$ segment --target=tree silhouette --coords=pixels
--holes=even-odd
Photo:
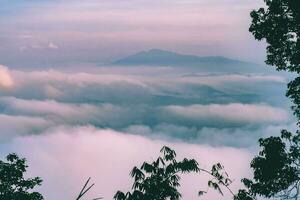
[[[37,192],[31,192],[35,187],[41,185],[42,181],[39,177],[32,178],[26,179],[23,177],[27,167],[25,158],[20,158],[15,154],[10,154],[6,157],[6,161],[0,161],[0,199],[3,200],[43,200],[43,196]]]
[[[266,4],[267,8],[262,8],[255,10],[251,12],[252,22],[249,30],[254,36],[257,40],[261,40],[265,39],[267,43],[267,58],[266,63],[270,65],[276,66],[277,70],[283,70],[300,73],[300,67],[299,69],[300,59],[300,4],[299,0],[263,0]]]
[[[261,40],[265,39],[267,43],[267,58],[266,63],[275,66],[277,70],[284,70],[295,73],[299,76],[289,83],[286,95],[290,98],[293,104],[292,108],[296,117],[298,118],[298,125],[300,125],[300,79],[299,75],[300,71],[300,0],[264,0],[266,4],[266,8],[261,8],[251,12],[252,24],[249,30],[257,40]],[[236,200],[248,200],[257,199],[258,196],[269,198],[290,199],[298,199],[300,190],[300,130],[293,133],[282,129],[280,137],[271,137],[259,140],[260,147],[262,148],[258,155],[252,161],[250,165],[254,173],[253,179],[241,179],[247,189],[239,190],[238,194],[233,198]]]
[[[267,6],[267,9],[263,8],[258,9],[251,12],[252,23],[249,29],[257,40],[261,40],[265,39],[267,43],[267,58],[266,63],[275,66],[277,70],[283,70],[297,73],[299,76],[300,70],[300,0],[264,0]],[[297,117],[300,118],[300,76],[288,84],[287,96],[290,97],[294,104],[293,108]]]
[[[125,193],[119,191],[115,194],[114,199],[119,200],[177,200],[181,199],[181,195],[178,189],[180,185],[181,174],[194,173],[204,172],[210,174],[213,178],[208,182],[208,186],[219,191],[222,194],[221,186],[225,186],[226,188],[230,190],[228,186],[231,184],[231,180],[229,179],[227,174],[224,170],[221,164],[217,164],[212,167],[211,171],[201,169],[195,159],[190,159],[184,158],[183,160],[179,161],[176,160],[176,152],[168,147],[165,146],[161,149],[162,157],[159,157],[154,161],[152,163],[144,162],[140,168],[134,167],[130,174],[134,180],[132,191]],[[199,191],[200,196],[208,191]]]
[[[257,195],[269,198],[273,197],[283,199],[298,199],[299,194],[300,176],[300,137],[299,132],[293,134],[283,129],[280,137],[271,137],[259,140],[260,146],[262,149],[259,154],[251,161],[251,166],[254,170],[254,180],[246,179],[241,180],[248,189],[249,190],[240,190],[238,195],[235,198],[236,200],[255,199]]]

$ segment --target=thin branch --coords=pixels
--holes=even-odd
[[[77,198],[76,199],[76,200],[80,200],[91,188],[95,185],[94,183],[89,186],[88,185],[89,182],[91,178],[89,177],[85,184],[81,190]],[[101,197],[92,199],[93,200],[99,200],[103,198]]]
[[[209,171],[205,169],[199,168],[199,170],[204,172],[210,175],[215,178],[219,181],[221,181],[222,185],[225,186],[228,191],[234,196],[235,196],[235,195],[231,189],[230,190],[229,186],[222,181],[217,178],[219,177],[217,177]]]
[[[77,198],[75,199],[78,200],[82,197],[82,193],[83,193],[91,178],[90,176],[81,190]]]

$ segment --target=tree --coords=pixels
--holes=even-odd
[[[256,157],[252,160],[251,165],[254,171],[254,175],[253,180],[247,179],[242,180],[247,189],[248,190],[240,190],[238,195],[234,196],[236,200],[247,200],[256,199],[257,195],[268,198],[272,197],[282,199],[298,199],[300,190],[300,141],[300,133],[293,134],[283,129],[280,137],[271,137],[259,140],[259,144],[262,149]]]
[[[26,161],[24,158],[20,158],[15,154],[10,154],[6,157],[6,161],[0,161],[0,199],[3,200],[43,200],[43,196],[37,192],[31,192],[35,187],[41,185],[42,181],[39,177],[25,179],[24,174],[27,168]]]
[[[177,200],[181,199],[181,195],[178,190],[180,186],[180,175],[183,174],[192,173],[205,172],[211,175],[214,178],[208,182],[208,186],[213,188],[217,190],[222,194],[223,194],[220,186],[224,186],[230,190],[228,186],[230,185],[231,181],[228,177],[226,172],[223,171],[223,167],[219,164],[214,165],[210,171],[200,168],[196,160],[184,158],[183,160],[179,161],[176,160],[176,152],[168,147],[165,146],[161,149],[162,157],[159,157],[154,161],[152,163],[144,162],[140,168],[134,167],[130,174],[134,178],[134,182],[132,187],[132,191],[125,193],[119,191],[115,194],[114,199],[117,200],[166,200],[168,199],[173,200]],[[205,191],[200,191],[199,196],[207,192]]]
[[[292,101],[293,105],[292,108],[294,112],[294,114],[298,119],[298,125],[300,125],[299,123],[300,115],[300,77],[298,77],[296,78],[288,84],[288,90],[286,94]]]
[[[267,6],[267,9],[263,8],[258,9],[251,12],[252,22],[249,30],[254,36],[257,40],[261,40],[265,39],[268,45],[267,48],[267,58],[266,63],[270,65],[276,66],[277,70],[283,70],[300,73],[300,67],[299,69],[300,59],[300,4],[299,0],[264,0]]]
[[[265,39],[267,43],[267,58],[266,63],[270,65],[275,66],[277,70],[283,70],[291,72],[296,72],[299,76],[300,70],[300,0],[264,0],[267,6],[267,9],[263,8],[258,9],[251,12],[252,22],[249,30],[258,41]],[[290,97],[294,104],[293,108],[296,116],[300,119],[300,76],[288,84],[287,96]]]
[[[275,66],[277,70],[283,70],[297,73],[298,77],[289,83],[286,95],[291,99],[293,104],[292,108],[296,117],[298,117],[298,125],[300,125],[300,79],[299,75],[300,71],[300,0],[264,0],[267,8],[261,8],[251,12],[252,22],[249,30],[257,40],[261,40],[265,39],[267,43],[267,58],[266,63]],[[238,194],[233,198],[236,200],[249,200],[256,199],[259,195],[267,198],[294,199],[298,199],[300,194],[300,130],[293,133],[282,129],[280,137],[271,137],[259,140],[259,144],[262,149],[256,157],[252,161],[250,165],[254,173],[253,179],[241,179],[247,189],[239,190]]]

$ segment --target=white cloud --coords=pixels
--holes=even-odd
[[[0,65],[0,89],[3,88],[1,89],[6,89],[11,88],[14,84],[14,82],[9,70],[8,69],[6,66]]]
[[[190,145],[182,143],[176,143],[164,142],[157,140],[150,140],[143,137],[130,135],[110,130],[101,130],[90,127],[72,127],[74,128],[61,127],[50,131],[40,136],[30,136],[17,138],[6,150],[1,152],[13,151],[19,153],[27,158],[29,163],[29,174],[33,176],[41,176],[44,180],[41,190],[45,195],[45,199],[74,199],[81,188],[86,178],[91,176],[96,185],[88,197],[102,196],[106,199],[111,199],[117,190],[129,190],[132,181],[128,175],[133,166],[142,164],[142,162],[147,160],[151,161],[157,157],[160,149],[164,145],[168,145],[176,150],[180,158],[187,157],[197,159],[203,168],[210,168],[213,163],[220,162],[225,166],[232,179],[236,180],[232,186],[234,191],[240,186],[239,179],[249,175],[249,162],[251,155],[248,151],[240,149],[230,148],[215,148],[203,145]],[[197,191],[207,188],[207,177],[203,174],[199,176],[183,176],[182,185],[183,199],[198,200]],[[201,198],[205,199],[218,199],[222,197],[212,191],[207,195]],[[227,198],[231,197],[226,191],[225,193]]]
[[[231,127],[208,127],[206,126],[198,128],[194,126],[175,124],[161,123],[151,127],[150,126],[138,124],[139,125],[131,125],[123,129],[122,131],[132,133],[130,134],[140,135],[154,139],[158,139],[168,141],[185,141],[192,144],[207,144],[212,145],[216,147],[225,146],[230,146],[243,148],[247,148],[252,147],[257,145],[258,138],[262,138],[272,136],[279,136],[282,129],[286,129],[287,130],[296,131],[297,127],[296,123],[281,124],[277,125],[271,124],[267,124],[258,128],[252,128],[247,126],[235,128]]]
[[[69,73],[56,70],[47,70],[45,71],[31,71],[33,72],[14,71],[12,73],[21,83],[25,83],[31,81],[38,82],[51,83],[55,82],[60,83],[70,84],[80,86],[84,86],[88,84],[110,84],[114,83],[123,82],[140,86],[145,87],[145,84],[141,81],[129,75],[107,74],[93,73],[81,72],[77,72]]]
[[[48,48],[51,49],[59,49],[59,47],[55,44],[51,42],[48,44]]]
[[[218,75],[212,76],[214,75],[196,74],[191,74],[193,75],[189,75],[178,78],[178,81],[188,83],[206,84],[213,85],[221,85],[225,83],[231,83],[229,82],[236,83],[246,83],[265,82],[275,82],[282,83],[286,84],[287,82],[286,78],[282,76],[268,75],[250,75],[252,74],[246,75],[236,74]]]
[[[22,135],[35,134],[39,133],[49,127],[53,126],[53,123],[50,122],[42,118],[38,117],[22,116],[23,115],[11,116],[13,115],[0,114],[0,125],[1,129],[0,134],[0,143],[3,141]]]
[[[85,98],[92,99],[99,101],[106,101],[131,102],[135,103],[139,100],[144,103],[157,95],[186,98],[191,97],[201,98],[204,100],[207,98],[212,98],[216,91],[224,96],[224,100],[234,97],[230,94],[239,95],[253,95],[265,88],[263,95],[267,92],[273,92],[277,90],[268,90],[271,84],[280,86],[285,84],[285,78],[280,76],[260,75],[204,75],[182,76],[187,73],[182,69],[175,69],[169,68],[164,70],[160,68],[156,69],[150,68],[137,69],[127,68],[123,69],[111,67],[101,68],[100,67],[87,69],[72,69],[72,72],[65,72],[57,70],[35,71],[27,72],[12,70],[10,73],[15,82],[14,89],[4,95],[11,96],[16,96],[25,98],[47,98],[68,101],[76,100]],[[202,92],[201,87],[207,87]],[[213,100],[221,100],[219,97]],[[166,76],[164,72],[169,72]],[[276,87],[278,91],[281,87]],[[30,90],[28,88],[36,88]]]
[[[19,99],[12,97],[2,97],[0,100],[0,104],[3,108],[3,112],[14,115],[22,115],[30,117],[40,117],[40,119],[44,119],[51,122],[56,125],[61,124],[71,124],[75,125],[82,124],[91,124],[101,126],[110,127],[114,127],[123,126],[129,123],[137,118],[137,114],[132,114],[130,108],[122,107],[114,105],[108,104],[93,105],[85,103],[83,104],[61,103],[54,100],[29,100]]]
[[[288,113],[284,110],[280,108],[275,108],[267,105],[263,105],[257,104],[257,105],[234,103],[229,104],[221,105],[220,104],[200,105],[192,105],[186,106],[170,105],[163,108],[164,111],[172,116],[192,122],[195,121],[204,123],[207,122],[208,124],[213,123],[224,123],[241,124],[249,124],[254,123],[258,124],[271,123],[280,123],[289,119]]]
[[[134,134],[144,135],[161,138],[168,140],[172,138],[187,141],[204,141],[211,144],[247,146],[252,145],[263,133],[263,127],[273,125],[287,125],[293,120],[288,117],[289,113],[284,109],[289,107],[279,99],[279,92],[285,89],[282,77],[263,75],[215,75],[191,73],[187,71],[169,68],[165,69],[133,68],[111,68],[107,67],[101,68],[84,68],[80,67],[72,70],[21,71],[4,69],[10,76],[13,83],[9,90],[2,90],[0,101],[1,113],[9,116],[38,117],[55,125],[82,125],[89,124],[99,127],[104,127],[127,131]],[[212,139],[218,136],[232,134],[241,139],[241,143],[228,139],[223,142]],[[11,135],[26,134],[33,133],[28,127],[23,130],[14,131]],[[265,96],[270,97],[278,95],[276,99],[268,100]],[[248,129],[254,133],[250,137],[244,136],[249,134]],[[210,135],[201,130],[209,128]],[[259,103],[262,99],[266,103]],[[232,128],[235,130],[223,130]],[[273,104],[280,101],[280,104]],[[204,140],[199,139],[205,136]]]
[[[203,132],[203,128],[217,128],[211,131],[213,136],[232,133],[237,135],[242,140],[249,132],[240,129],[250,129],[255,133],[250,139],[252,144],[263,134],[262,130],[264,126],[289,124],[292,120],[285,108],[284,101],[280,101],[278,93],[285,89],[282,77],[263,75],[222,75],[194,74],[187,71],[174,69],[151,69],[124,68],[119,71],[120,68],[78,68],[70,70],[25,71],[11,70],[6,69],[14,82],[9,90],[3,90],[0,97],[0,109],[3,114],[13,116],[39,117],[56,125],[84,125],[89,124],[99,127],[112,128],[118,130],[125,130],[131,133],[152,136],[167,139],[180,139],[186,141],[196,140],[205,134],[205,142],[214,143],[211,137]],[[224,140],[224,144],[238,145],[238,141]],[[278,95],[270,101],[265,96],[272,97]],[[30,135],[32,130],[26,129]],[[246,141],[241,143],[247,146]],[[225,130],[231,128],[235,131]],[[236,134],[239,130],[240,134]]]
[[[51,42],[47,43],[49,44],[41,44],[43,43],[37,44],[32,44],[19,46],[19,51],[23,52],[31,50],[43,50],[47,49],[56,50],[60,48],[55,44]]]
[[[48,98],[53,99],[58,98],[62,96],[63,96],[63,92],[58,89],[55,87],[50,85],[46,85],[45,88],[45,94]]]

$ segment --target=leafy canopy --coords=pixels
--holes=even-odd
[[[300,71],[300,0],[263,0],[266,4],[266,8],[261,8],[251,12],[252,22],[249,30],[257,40],[261,40],[265,39],[267,43],[267,57],[266,64],[273,65],[279,70],[283,70],[296,73],[298,77],[289,83],[286,95],[291,99],[293,104],[292,108],[296,117],[298,117],[298,125],[300,125],[300,79],[299,75]],[[239,190],[238,194],[233,198],[236,200],[249,200],[256,199],[260,196],[267,198],[292,199],[298,199],[300,195],[300,131],[296,131],[296,133],[292,133],[286,130],[282,130],[280,137],[271,137],[259,140],[259,144],[262,149],[256,157],[252,160],[251,164],[254,174],[253,179],[243,179],[242,181],[246,187],[246,189]]]
[[[223,193],[220,186],[224,186],[229,190],[228,186],[231,184],[231,180],[228,177],[226,172],[224,172],[222,165],[218,163],[219,164],[214,165],[210,171],[200,168],[196,160],[184,158],[183,160],[179,161],[176,158],[176,152],[168,147],[164,146],[161,150],[162,156],[157,158],[156,160],[150,163],[144,162],[140,168],[134,167],[130,174],[134,180],[132,191],[125,193],[119,191],[115,194],[114,199],[119,200],[177,200],[181,199],[181,195],[178,189],[180,186],[180,175],[190,173],[198,173],[202,171],[211,175],[212,179],[208,181],[208,186],[219,191],[222,195]],[[199,196],[207,192],[205,191],[199,191]]]
[[[268,45],[267,48],[267,58],[266,63],[270,65],[276,66],[277,70],[283,70],[300,73],[300,67],[299,69],[300,59],[300,0],[264,0],[266,4],[267,8],[262,8],[255,10],[251,12],[252,22],[249,31],[253,34],[256,39],[260,40],[265,39]]]
[[[35,187],[41,185],[42,181],[39,177],[25,179],[24,176],[27,167],[25,159],[20,158],[15,154],[10,154],[6,157],[6,161],[0,160],[0,199],[3,200],[43,200],[43,196],[37,192],[31,192]]]
[[[284,70],[286,71],[300,73],[300,0],[264,0],[267,8],[261,8],[251,12],[252,23],[249,30],[257,40],[261,40],[265,39],[267,43],[267,58],[266,63],[274,66],[279,70]],[[299,77],[289,83],[286,95],[291,99],[294,104],[293,109],[296,116],[300,119],[300,77]]]
[[[273,197],[283,199],[297,199],[299,195],[300,175],[300,137],[299,132],[293,134],[283,129],[280,137],[271,137],[259,140],[260,146],[262,149],[259,153],[259,155],[254,158],[251,163],[251,167],[253,168],[254,174],[253,180],[249,179],[243,179],[242,181],[248,190],[240,190],[238,195],[234,198],[237,200],[247,200],[256,199],[257,195],[269,198]]]

